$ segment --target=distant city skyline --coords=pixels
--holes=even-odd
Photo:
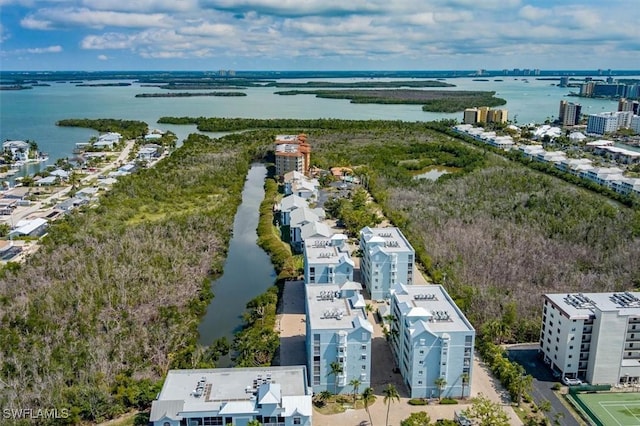
[[[635,0],[592,1],[588,0],[352,0],[172,0],[0,0],[0,70],[400,70],[510,69],[514,68],[547,69],[640,69],[640,11]]]

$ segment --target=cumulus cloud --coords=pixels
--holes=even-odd
[[[197,11],[199,2],[195,0],[110,0],[81,0],[83,6],[93,9],[113,11],[134,12],[178,12]]]
[[[109,59],[107,55],[101,54],[97,56],[98,59],[102,61],[107,61]]]
[[[35,13],[27,16],[21,22],[22,26],[29,29],[35,29],[48,30],[56,28],[65,28],[70,26],[89,27],[95,28],[114,27],[143,28],[152,27],[170,27],[172,24],[171,19],[164,14],[158,13],[153,14],[133,13],[129,13],[106,11],[98,11],[85,8],[48,8],[39,10]]]
[[[304,58],[330,59],[334,63],[353,58],[379,63],[383,67],[409,60],[421,67],[437,66],[434,59],[450,64],[456,60],[461,64],[472,59],[481,63],[472,67],[489,67],[498,64],[497,57],[506,63],[517,57],[523,62],[512,66],[544,66],[535,62],[549,58],[573,58],[579,54],[599,56],[602,52],[609,58],[633,58],[633,47],[638,45],[637,30],[640,14],[635,0],[609,0],[605,2],[586,2],[582,0],[566,0],[562,2],[522,0],[176,0],[0,0],[19,20],[23,32],[36,38],[39,31],[48,31],[87,50],[121,50],[118,60],[131,54],[150,59],[229,58],[251,58],[251,64],[297,61],[304,64]],[[14,34],[18,23],[13,21],[13,26],[0,27],[0,40],[5,40],[10,29]],[[572,62],[563,65],[574,68]]]

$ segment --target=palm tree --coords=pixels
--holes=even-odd
[[[388,426],[388,421],[390,406],[394,401],[400,401],[400,396],[396,388],[393,384],[389,383],[383,391],[384,398],[383,401],[387,405],[386,424]]]
[[[364,408],[368,415],[370,423],[370,426],[373,426],[373,424],[371,416],[369,409],[369,403],[371,399],[372,399],[374,394],[374,390],[370,387],[368,387],[363,391],[362,396],[364,403]]]
[[[362,383],[361,380],[357,379],[358,378],[354,378],[350,380],[349,384],[353,389],[353,397],[354,405],[356,402],[357,395],[358,393],[359,387]]]
[[[331,392],[324,390],[317,394],[317,399],[320,403],[320,406],[322,406],[326,405],[326,402],[332,397]]]
[[[338,375],[343,373],[344,371],[342,365],[336,361],[330,363],[330,369],[331,371],[327,374],[330,375],[334,375],[334,394],[338,394],[337,388],[338,382]]]
[[[469,379],[469,373],[463,372],[460,377],[461,378],[462,388],[461,399],[464,399],[464,395],[465,387],[468,383]]]
[[[447,383],[446,379],[443,377],[439,377],[434,380],[434,384],[437,386],[438,390],[438,400],[442,399],[441,398],[441,394],[443,389],[446,387]]]

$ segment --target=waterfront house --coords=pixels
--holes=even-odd
[[[471,395],[470,385],[473,371],[473,358],[475,330],[445,290],[441,285],[409,285],[397,284],[392,288],[390,309],[392,317],[390,324],[390,342],[396,364],[409,390],[410,398],[432,398],[436,396],[454,397]],[[438,385],[439,379],[444,379],[442,383]]]
[[[302,226],[315,222],[318,222],[325,217],[318,216],[315,211],[307,207],[302,207],[292,211],[290,215],[290,244],[297,250],[299,250],[302,242]]]
[[[315,394],[326,390],[332,393],[350,393],[354,391],[348,383],[354,379],[359,380],[361,389],[371,386],[371,340],[373,333],[373,325],[368,321],[365,309],[366,304],[360,292],[363,287],[358,283],[348,281],[341,284],[305,284],[306,341],[309,381]]]
[[[288,226],[290,223],[290,218],[291,212],[297,209],[301,208],[308,207],[306,200],[294,194],[292,194],[283,198],[279,204],[280,205],[275,206],[275,210],[280,210],[280,226]]]
[[[103,134],[99,136],[97,141],[93,143],[93,148],[104,149],[111,149],[120,142],[121,134],[114,132],[108,132],[110,133]]]
[[[313,238],[327,238],[331,237],[333,233],[330,227],[322,222],[318,221],[303,225],[301,229],[301,237],[303,241]]]
[[[157,399],[153,401],[149,419],[150,426],[200,426],[223,425],[247,426],[250,421],[256,420],[263,426],[291,426],[295,425],[312,426],[312,393],[307,380],[306,366],[292,366],[280,367],[271,367],[202,369],[169,371]]]
[[[3,152],[8,155],[9,155],[12,161],[21,161],[25,162],[28,161],[30,152],[30,147],[29,143],[24,141],[18,140],[10,140],[3,142]]]

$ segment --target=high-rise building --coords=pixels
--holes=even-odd
[[[592,384],[604,384],[635,383],[640,381],[640,292],[620,292],[612,293],[544,294],[542,327],[540,337],[540,351],[551,368],[566,377],[583,379]]]
[[[370,295],[372,300],[384,300],[390,298],[390,290],[398,283],[413,285],[413,275],[415,252],[413,248],[399,229],[395,227],[381,228],[364,227],[360,232],[360,246],[362,253],[360,268],[362,281]]]
[[[466,124],[489,123],[507,123],[508,111],[505,109],[489,109],[489,107],[483,106],[485,107],[469,108],[465,109],[463,115],[463,123]]]
[[[307,141],[307,137],[304,133],[299,135],[278,135],[275,139],[275,148],[276,174],[282,176],[288,172],[297,171],[307,175],[309,174],[311,148]]]
[[[567,87],[569,83],[569,77],[567,76],[561,76],[560,81],[559,87]]]
[[[633,115],[631,111],[619,111],[615,112],[606,112],[595,114],[589,114],[587,121],[587,133],[602,135],[606,133],[612,133],[622,128],[629,128],[630,126]]]
[[[463,117],[463,123],[466,124],[474,124],[478,123],[478,109],[476,108],[468,108],[464,110]]]
[[[565,100],[561,100],[560,102],[558,119],[562,124],[564,126],[573,126],[579,124],[580,119],[581,115],[581,105],[572,102],[568,102]]]
[[[487,123],[506,123],[508,119],[508,111],[505,109],[492,109],[487,112]]]
[[[334,393],[351,393],[353,389],[348,383],[355,378],[360,381],[360,387],[364,389],[371,386],[371,341],[373,334],[373,325],[368,321],[365,309],[366,303],[360,292],[362,288],[361,284],[351,281],[347,281],[341,284],[305,284],[305,290],[307,359],[309,374],[309,381],[315,393],[326,391]]]
[[[392,318],[390,325],[390,342],[397,366],[410,392],[411,398],[425,398],[439,396],[452,397],[469,396],[473,364],[475,330],[441,285],[416,285],[410,286],[398,284],[392,290],[390,306]]]

